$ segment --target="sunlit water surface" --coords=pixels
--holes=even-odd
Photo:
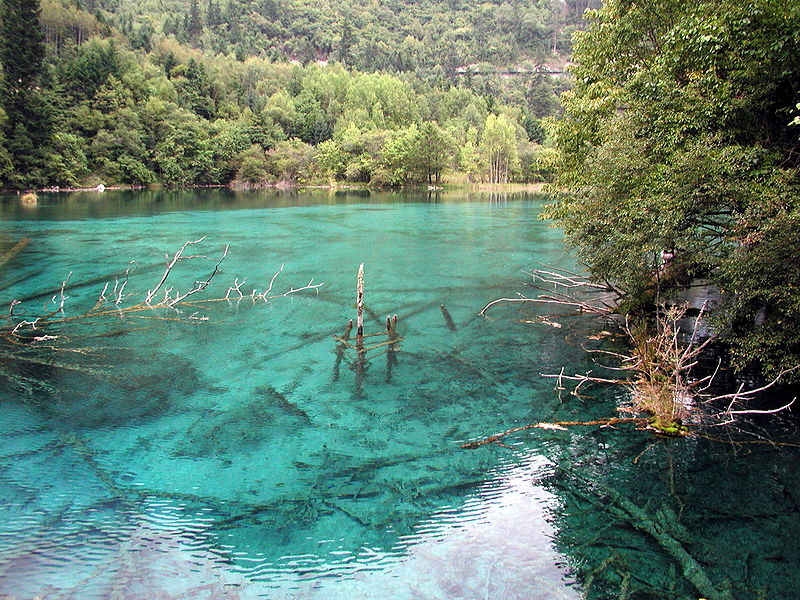
[[[545,264],[573,268],[558,231],[539,219],[543,199],[526,195],[251,194],[210,191],[43,195],[34,207],[7,196],[0,205],[0,250],[28,237],[31,243],[0,269],[0,301],[38,310],[53,297],[69,272],[65,314],[79,314],[135,260],[126,292],[132,304],[160,279],[166,259],[186,241],[208,236],[193,252],[215,257],[229,244],[230,253],[204,298],[224,297],[230,284],[247,279],[241,290],[264,289],[283,264],[274,292],[323,281],[321,289],[255,304],[248,299],[183,308],[183,320],[129,319],[77,324],[59,331],[61,351],[4,346],[0,378],[0,598],[255,598],[372,599],[697,598],[702,596],[682,554],[619,508],[635,506],[698,564],[720,598],[793,598],[800,587],[800,462],[794,446],[734,445],[705,439],[661,440],[629,428],[536,429],[505,438],[505,444],[464,451],[459,444],[526,423],[614,416],[623,391],[594,389],[587,398],[557,392],[540,373],[585,372],[592,367],[579,343],[605,325],[520,307],[496,309],[491,320],[476,316],[486,301],[526,291],[524,269]],[[366,272],[366,333],[382,333],[386,314],[398,314],[399,351],[371,350],[360,368],[354,350],[341,348],[334,338],[355,315],[355,272],[363,261]],[[182,292],[207,276],[214,263],[198,259],[180,264],[167,284]]]

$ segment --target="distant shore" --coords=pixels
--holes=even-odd
[[[242,188],[226,184],[215,184],[180,186],[173,187],[166,186],[118,185],[87,187],[68,187],[54,186],[28,190],[0,190],[2,194],[21,196],[28,193],[70,193],[91,192],[102,193],[112,191],[140,191],[153,190],[228,189],[238,192],[260,191],[267,190],[292,191],[311,189],[346,190],[372,190],[381,191],[426,190],[425,185],[394,188],[383,188],[366,184],[340,183],[332,185],[319,184],[315,185],[288,185],[283,182],[252,188]],[[443,183],[439,185],[427,185],[427,190],[437,192],[443,191],[462,190],[485,192],[521,192],[542,193],[546,184],[542,183],[506,183],[502,184],[480,183]]]

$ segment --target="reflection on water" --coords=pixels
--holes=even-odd
[[[508,446],[461,450],[460,441],[541,420],[582,420],[614,413],[614,391],[591,398],[559,397],[538,374],[591,369],[574,333],[593,324],[561,318],[561,328],[476,317],[484,302],[519,289],[523,269],[539,261],[569,267],[558,232],[538,221],[538,198],[473,198],[379,195],[185,193],[161,192],[44,197],[37,208],[24,213],[12,197],[3,202],[0,241],[31,237],[29,246],[0,270],[0,300],[46,301],[70,270],[75,273],[68,307],[90,306],[105,281],[136,260],[130,291],[141,296],[163,268],[162,255],[206,234],[209,254],[228,243],[232,249],[213,293],[220,295],[238,277],[263,290],[282,263],[281,290],[315,279],[327,282],[320,292],[255,304],[247,301],[204,307],[208,323],[114,322],[65,331],[72,353],[2,347],[0,433],[0,594],[8,597],[127,598],[696,598],[704,582],[686,567],[696,565],[720,598],[790,598],[797,587],[798,464],[793,447],[727,445],[705,440],[659,440],[632,430],[538,431],[508,439]],[[354,280],[358,263],[366,262],[367,331],[382,331],[385,314],[397,314],[401,347],[395,356],[373,352],[362,370],[334,341],[354,311]]]
[[[499,191],[479,192],[445,190],[411,193],[397,191],[377,192],[365,189],[327,189],[314,192],[270,189],[258,192],[239,192],[224,188],[210,188],[196,194],[172,189],[107,191],[101,194],[94,191],[63,193],[39,193],[36,205],[23,204],[17,196],[0,196],[0,218],[7,219],[67,220],[118,217],[137,215],[152,215],[181,210],[223,210],[355,205],[397,203],[417,203],[446,204],[472,202],[506,202],[522,195]]]

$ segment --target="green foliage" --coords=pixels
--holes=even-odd
[[[2,108],[0,108],[0,185],[7,185],[7,184],[12,176],[14,167],[11,156],[7,148],[7,142],[3,133],[6,123],[6,115]]]
[[[28,93],[37,86],[45,56],[44,35],[39,20],[40,6],[37,0],[3,0],[2,4],[3,10],[0,25],[0,59],[3,65],[5,76],[5,92],[6,96]]]
[[[112,76],[120,77],[120,65],[116,47],[113,41],[93,38],[86,43],[72,50],[68,55],[58,62],[58,77],[65,90],[77,101],[89,99],[93,97],[103,85],[107,83]]]
[[[395,132],[381,149],[381,167],[380,182],[393,185],[428,183],[440,183],[443,171],[450,165],[455,149],[454,139],[434,122],[425,122],[419,127],[415,124]]]
[[[558,152],[553,148],[547,147],[537,144],[528,144],[523,149],[520,155],[521,170],[522,174],[521,178],[526,182],[543,183],[552,183],[554,178],[558,159]]]
[[[546,122],[559,153],[556,187],[564,192],[552,211],[596,277],[611,281],[629,295],[628,307],[647,305],[691,277],[709,277],[725,291],[726,303],[717,327],[728,332],[741,365],[756,363],[770,372],[800,361],[800,329],[795,251],[800,249],[795,235],[800,195],[798,187],[798,131],[790,126],[798,100],[797,81],[800,74],[800,6],[789,0],[758,0],[753,2],[656,0],[643,4],[610,0],[593,15],[590,29],[576,37],[576,89],[564,95],[565,118]],[[668,268],[664,268],[659,254],[664,250],[675,251]]]
[[[271,173],[271,162],[262,148],[257,145],[253,145],[246,151],[242,153],[239,159],[240,165],[237,174],[237,180],[251,186],[257,186],[276,181],[274,177]]]
[[[76,3],[57,0],[41,0],[40,20],[46,42],[58,54],[73,45],[79,45],[94,35],[108,34],[108,27],[103,25],[95,16],[80,9]]]
[[[44,37],[39,20],[39,6],[37,0],[4,0],[2,6],[3,10],[0,25],[0,60],[3,66],[4,78],[2,90],[2,103],[6,116],[4,131],[7,152],[13,165],[13,171],[6,179],[14,187],[22,187],[43,183],[46,179],[46,159],[51,136],[51,109],[48,98],[39,87],[45,54]]]
[[[292,139],[278,143],[270,152],[274,165],[274,175],[281,181],[301,183],[309,183],[314,179],[316,150],[314,147],[298,139]]]
[[[381,169],[377,177],[373,176],[373,180],[377,179],[381,183],[396,185],[413,182],[417,175],[416,152],[419,146],[420,134],[416,124],[407,128],[396,131],[387,141],[381,150]]]
[[[40,24],[35,1],[12,0],[17,11],[2,23],[7,35],[2,44],[5,72],[20,71],[3,92],[3,108],[8,115],[0,142],[0,176],[4,186],[71,185],[106,183],[186,185],[229,182],[235,178],[253,185],[289,179],[298,182],[343,180],[381,185],[438,184],[448,169],[462,166],[474,181],[525,179],[531,176],[518,159],[529,138],[541,139],[539,111],[556,97],[550,76],[504,81],[496,77],[465,78],[431,61],[439,50],[448,52],[451,68],[459,64],[451,48],[474,43],[469,28],[454,34],[441,17],[444,7],[434,3],[417,6],[396,5],[396,12],[410,19],[398,49],[390,47],[388,30],[370,42],[363,38],[376,14],[388,24],[398,15],[382,6],[348,7],[348,27],[339,28],[313,4],[300,0],[284,3],[164,0],[162,10],[151,2],[94,2],[92,15],[69,0],[44,0]],[[490,40],[489,28],[526,14],[525,31],[549,32],[534,22],[550,10],[548,2],[538,2],[534,11],[521,5],[458,5],[459,19],[481,29],[485,43]],[[417,73],[359,72],[334,62],[312,61],[305,65],[280,61],[282,51],[321,58],[341,55],[349,65],[398,61]],[[253,57],[267,38],[264,30],[282,40],[281,50]],[[505,57],[499,34],[487,45],[473,50]],[[19,43],[24,29],[29,42],[21,53],[8,40]],[[256,14],[261,37],[248,39]],[[304,23],[285,21],[286,15],[303,15]],[[222,53],[230,50],[237,27],[236,55]],[[262,157],[247,149],[261,147]],[[520,36],[520,28],[507,35]],[[171,33],[164,37],[161,24]]]
[[[420,180],[438,184],[441,180],[442,174],[450,165],[456,148],[453,136],[432,121],[426,121],[421,125],[415,151],[416,170]]]
[[[719,318],[719,326],[725,328],[739,366],[754,365],[773,375],[800,364],[800,338],[797,325],[800,319],[800,253],[800,208],[796,197],[782,199],[789,202],[791,207],[773,206],[745,223],[740,233],[745,235],[722,266],[721,280],[731,294]]]
[[[335,140],[327,140],[317,147],[317,166],[321,175],[327,178],[331,181],[344,178],[346,169],[346,156],[341,147]]]
[[[50,180],[60,185],[74,186],[79,184],[86,178],[89,173],[86,151],[86,143],[84,139],[73,134],[58,133],[54,135],[52,152],[48,162]]]
[[[357,70],[413,71],[434,77],[439,66],[450,76],[461,65],[483,62],[506,65],[521,59],[537,60],[568,47],[572,30],[581,24],[584,8],[600,4],[596,1],[580,0],[563,3],[549,0],[492,0],[482,3],[429,0],[345,4],[328,0],[231,0],[221,3],[192,0],[120,0],[116,2],[100,2],[95,7],[99,15],[128,34],[151,21],[160,32],[208,51],[239,56],[254,55],[272,58],[295,59],[304,63],[321,59],[335,59]]]
[[[490,114],[487,118],[478,149],[481,160],[488,170],[487,179],[488,183],[506,183],[512,180],[514,171],[519,169],[519,155],[517,145],[520,138],[519,125],[515,123],[505,115],[497,115]]]

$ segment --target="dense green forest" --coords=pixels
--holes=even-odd
[[[800,71],[800,4],[792,0],[700,0],[689,4],[680,0],[651,0],[643,3],[609,0],[591,16],[591,28],[578,36],[575,51],[575,89],[564,95],[565,116],[548,124],[558,152],[557,185],[564,193],[552,211],[598,280],[611,282],[625,295],[625,307],[632,312],[654,306],[691,280],[706,279],[723,292],[722,309],[716,312],[716,328],[731,344],[739,367],[752,366],[775,376],[800,365]]]
[[[155,32],[173,36],[182,43],[222,54],[235,53],[239,58],[258,56],[307,62],[333,59],[357,70],[411,72],[425,76],[453,76],[459,67],[481,62],[505,66],[522,61],[540,62],[568,53],[572,32],[583,24],[583,14],[586,8],[599,6],[599,0],[492,0],[475,4],[464,0],[377,1],[360,4],[303,0],[150,0],[143,2],[108,0],[86,0],[84,7],[117,27],[138,46],[146,47]]]
[[[567,39],[588,2],[549,1],[537,4],[373,3],[363,7],[289,2],[231,0],[226,4],[187,2],[121,2],[54,0],[5,0],[0,53],[4,70],[0,149],[0,186],[8,188],[110,184],[236,184],[246,187],[278,182],[323,183],[336,180],[386,185],[439,182],[445,171],[460,173],[461,181],[538,181],[547,177],[552,151],[543,147],[542,118],[558,112],[558,97],[567,79],[534,69],[541,60],[562,61]],[[474,61],[490,61],[458,72],[458,65]],[[522,75],[497,75],[514,64]]]

